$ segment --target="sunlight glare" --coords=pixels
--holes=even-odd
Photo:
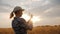
[[[40,18],[36,16],[32,16],[34,17],[31,19],[33,22],[34,23],[41,20],[40,19]]]
[[[38,21],[40,21],[40,18],[37,16],[32,16],[34,17],[30,20],[34,23]],[[30,19],[30,16],[26,14],[23,14],[22,17],[23,18],[27,21]]]
[[[23,18],[24,18],[27,22],[30,18],[31,17],[26,14],[23,14],[22,17]]]

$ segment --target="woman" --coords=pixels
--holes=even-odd
[[[15,15],[14,19],[12,21],[12,27],[15,33],[16,34],[27,34],[27,30],[32,30],[33,25],[31,24],[33,23],[30,24],[31,26],[28,25],[32,17],[32,14],[30,19],[27,23],[25,19],[19,17],[21,17],[22,16],[24,9],[20,8],[22,7],[16,6],[12,12],[11,11],[10,18],[11,18]]]

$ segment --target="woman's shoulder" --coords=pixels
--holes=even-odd
[[[23,18],[16,18],[16,17],[11,21],[15,23],[17,22],[20,23],[26,23],[26,20]]]
[[[27,21],[23,18],[20,18],[20,20],[25,22]]]
[[[14,17],[14,20],[23,21],[25,22],[26,20],[23,18]]]

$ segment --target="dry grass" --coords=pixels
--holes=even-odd
[[[14,33],[12,28],[0,28],[0,34],[14,34]]]
[[[39,27],[34,27],[32,31],[28,31],[28,34],[60,34],[60,26],[37,26]],[[14,34],[13,29],[11,28],[0,28],[0,34]]]

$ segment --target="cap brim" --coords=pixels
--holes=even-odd
[[[24,11],[24,9],[21,10]]]

